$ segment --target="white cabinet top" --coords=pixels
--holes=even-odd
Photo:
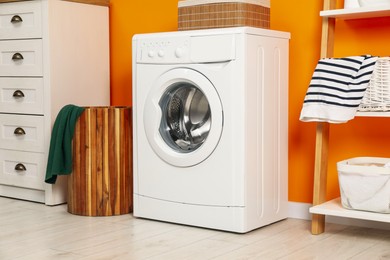
[[[80,3],[96,5],[107,6],[109,6],[109,0],[60,0],[63,1],[76,2]],[[28,0],[0,0],[0,3],[17,2],[26,1]]]

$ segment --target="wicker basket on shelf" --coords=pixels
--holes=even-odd
[[[390,57],[380,57],[377,61],[370,81],[360,105],[358,111],[366,112],[385,111],[390,111]]]

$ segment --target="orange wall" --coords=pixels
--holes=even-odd
[[[313,71],[319,58],[320,48],[321,20],[318,13],[322,8],[322,1],[304,0],[299,1],[271,0],[271,25],[272,29],[291,32],[290,49],[289,106],[289,201],[312,203],[312,192],[315,140],[315,123],[303,123],[298,120],[303,100]],[[111,0],[110,14],[111,18],[111,89],[113,105],[131,105],[131,37],[137,33],[144,33],[177,30],[177,0],[154,1],[148,0]],[[357,118],[346,124],[332,125],[331,130],[328,185],[328,198],[339,196],[336,167],[336,162],[345,159],[358,156],[377,156],[390,157],[390,148],[385,144],[390,144],[390,122],[384,119],[366,118]],[[388,31],[390,27],[390,18],[366,19],[354,21],[340,21],[337,26],[335,56],[342,56],[368,54],[384,56],[390,54],[389,44],[390,38]],[[338,6],[342,5],[341,0]]]
[[[131,59],[131,41],[134,34],[165,31],[173,31],[177,30],[177,0],[166,0],[162,1],[148,0],[111,0],[110,7],[110,23],[111,39],[110,43],[111,51],[111,99],[112,105],[131,105],[131,72],[132,68]]]

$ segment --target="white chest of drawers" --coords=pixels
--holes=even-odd
[[[66,177],[59,177],[55,185],[45,184],[44,180],[52,127],[59,111],[65,104],[74,104],[80,106],[108,106],[110,101],[109,76],[109,23],[108,4],[106,0],[85,1],[41,0],[22,1],[14,0],[0,0],[0,196],[4,196],[40,202],[50,205],[54,205],[66,202]]]

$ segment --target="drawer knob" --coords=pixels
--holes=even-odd
[[[22,54],[20,53],[15,53],[14,55],[13,53],[12,60],[14,61],[23,60],[24,58]]]
[[[18,15],[14,15],[11,19],[11,23],[18,23],[23,22],[23,19]]]
[[[16,98],[23,98],[25,96],[23,92],[21,90],[17,90],[13,93],[13,97]]]
[[[14,169],[17,171],[26,171],[26,168],[23,164],[19,163],[17,164],[16,164]]]
[[[25,135],[26,134],[23,128],[19,127],[18,127],[14,130],[14,134],[17,135]]]

